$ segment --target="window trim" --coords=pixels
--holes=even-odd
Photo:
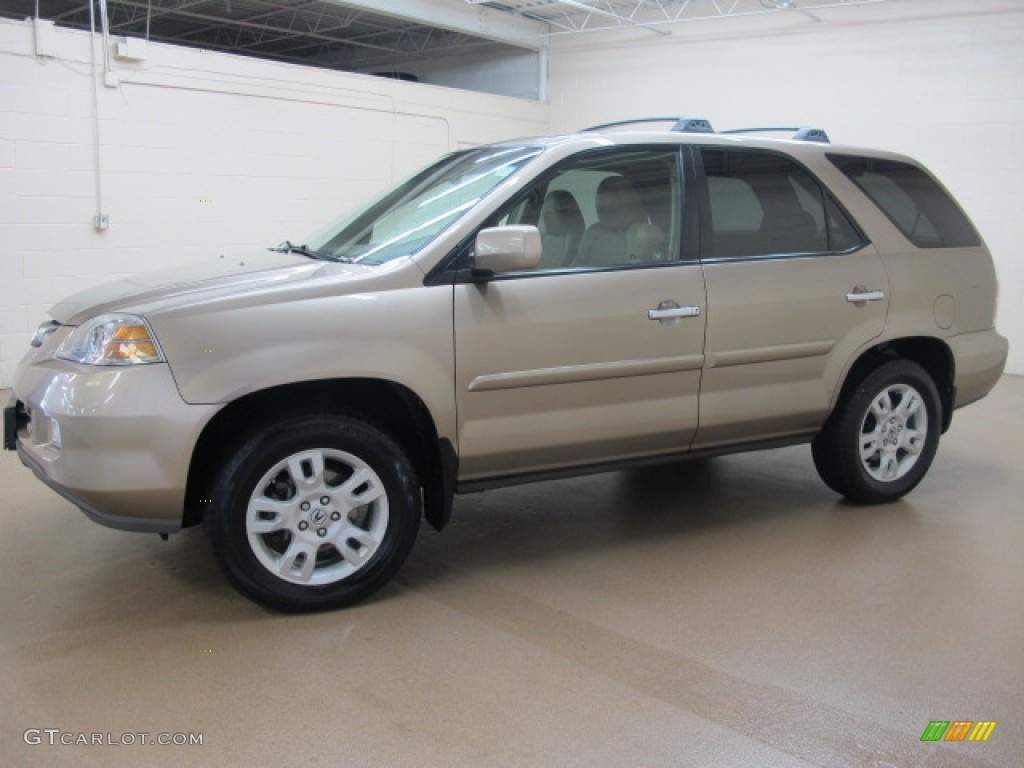
[[[586,266],[501,273],[497,273],[482,280],[474,276],[472,269],[462,268],[453,270],[455,284],[467,283],[498,282],[525,279],[543,278],[559,276],[574,276],[608,272],[631,271],[699,266],[700,262],[696,261],[675,261],[633,263],[599,266]]]
[[[699,235],[698,252],[702,264],[728,263],[747,261],[767,261],[800,258],[818,258],[856,253],[871,244],[870,239],[855,218],[822,180],[796,157],[778,150],[748,147],[738,147],[704,144],[689,145],[692,153],[691,164],[697,177],[694,182],[699,211]],[[829,249],[819,251],[771,253],[745,256],[705,256],[705,233],[709,234],[713,231],[712,227],[709,184],[703,161],[704,150],[765,155],[779,157],[796,165],[818,186],[822,194],[823,214],[827,223],[827,199],[831,201],[850,223],[860,242],[846,249],[839,250]]]

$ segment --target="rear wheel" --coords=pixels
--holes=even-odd
[[[420,517],[419,488],[411,463],[391,438],[372,426],[355,419],[333,415],[302,417],[268,427],[244,443],[221,470],[211,493],[216,512],[207,516],[207,525],[217,559],[233,585],[246,596],[267,607],[289,611],[321,610],[348,605],[364,598],[385,584],[401,567],[415,539]]]
[[[921,366],[906,360],[893,360],[874,369],[842,400],[812,444],[813,457],[820,476],[834,490],[850,499],[864,503],[881,503],[896,500],[912,490],[926,474],[937,449],[942,422],[941,402],[933,380]]]

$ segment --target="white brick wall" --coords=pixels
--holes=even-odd
[[[1009,371],[1024,374],[1024,81],[1024,4],[1017,0],[904,0],[876,5],[816,11],[820,24],[799,11],[676,26],[670,38],[643,32],[556,38],[549,56],[549,90],[553,130],[560,131],[628,117],[673,114],[707,117],[718,129],[756,125],[812,125],[824,127],[835,141],[885,148],[907,153],[925,163],[950,189],[967,210],[993,252],[1001,283],[999,330],[1011,340]]]
[[[91,219],[97,211],[92,84],[87,33],[58,29],[58,58],[36,58],[31,23],[0,20],[0,388],[6,387],[36,325],[46,319],[48,306],[70,293],[112,278],[206,258],[227,250],[261,247],[305,235],[442,153],[458,147],[548,131],[549,107],[535,102],[273,63],[150,43],[145,61],[132,65],[114,61],[122,83],[116,88],[99,87],[103,210],[111,216],[110,230],[94,232]]]

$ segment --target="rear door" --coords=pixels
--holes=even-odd
[[[457,282],[454,291],[454,309],[460,481],[470,481],[687,450],[696,431],[706,312],[703,274],[697,259],[683,259],[683,188],[679,149],[671,148],[602,150],[574,157],[546,173],[488,224],[536,224],[541,229],[546,252],[538,271],[497,276],[486,283]]]
[[[888,306],[888,278],[878,254],[823,186],[808,171],[785,154],[766,151],[710,148],[701,149],[701,251],[708,294],[706,357],[700,404],[700,428],[693,446],[697,448],[816,432],[827,414],[835,386],[853,355],[883,330]]]

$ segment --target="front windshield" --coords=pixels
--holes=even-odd
[[[339,260],[375,264],[414,254],[429,243],[504,180],[541,152],[537,147],[509,146],[474,149],[449,155],[391,191],[372,205],[308,239],[306,245],[319,254]]]

